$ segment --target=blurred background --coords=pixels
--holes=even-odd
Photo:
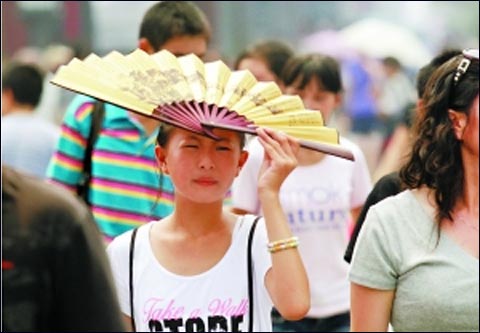
[[[225,61],[231,61],[245,46],[262,39],[281,39],[288,42],[298,49],[312,49],[315,43],[334,49],[350,43],[352,38],[368,52],[382,56],[391,49],[381,43],[388,41],[411,54],[409,60],[412,65],[446,47],[478,46],[479,32],[479,1],[322,1],[314,2],[244,1],[240,2],[220,1],[195,1],[207,14],[213,26],[212,52],[221,55]],[[103,54],[113,49],[127,51],[136,45],[138,28],[142,15],[154,1],[10,1],[2,3],[2,58],[10,57],[24,47],[44,48],[51,44],[62,43],[74,46],[84,54],[92,51]],[[385,23],[393,27],[396,34],[388,36],[389,29],[381,29]],[[303,40],[316,34],[318,40],[310,39],[310,45]],[[370,26],[364,27],[354,26],[366,20]],[[369,35],[369,31],[376,31],[376,35]],[[413,45],[401,45],[410,41]],[[352,34],[357,30],[358,35]]]

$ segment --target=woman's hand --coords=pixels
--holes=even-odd
[[[260,142],[264,148],[264,159],[259,173],[258,184],[259,193],[278,193],[283,182],[286,178],[297,165],[297,155],[300,147],[297,140],[282,133],[274,131],[270,129],[258,128],[257,131],[258,137]]]
[[[282,184],[287,177],[297,165],[297,155],[300,146],[298,141],[284,134],[267,129],[258,129],[257,131],[260,143],[264,146],[264,159],[259,173],[258,184],[258,192],[267,231],[269,241],[287,240],[293,236],[288,223],[287,218],[282,209],[279,192]],[[307,275],[301,258],[297,248],[292,248],[271,255],[272,267],[268,271],[265,278],[266,285],[273,303],[276,308],[285,319],[292,320],[298,320],[304,317],[310,308],[310,295]]]

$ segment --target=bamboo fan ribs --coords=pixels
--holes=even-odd
[[[221,61],[203,63],[198,57],[193,54],[177,57],[165,50],[150,55],[138,49],[127,55],[114,51],[103,57],[92,54],[82,60],[76,58],[58,70],[51,82],[57,85],[156,119],[163,122],[214,138],[213,128],[220,128],[255,134],[256,127],[267,127],[284,132],[300,140],[301,146],[344,158],[354,160],[351,152],[339,145],[338,132],[332,128],[325,127],[320,111],[306,110],[299,96],[293,95],[283,95],[279,87],[273,82],[258,82],[248,70],[232,71]]]

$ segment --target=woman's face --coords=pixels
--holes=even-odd
[[[462,140],[463,138],[463,144],[466,149],[478,158],[479,154],[479,96],[478,94],[472,105],[468,119],[464,130]]]
[[[276,81],[277,79],[276,75],[271,71],[265,62],[260,59],[256,58],[243,58],[238,65],[238,70],[243,70],[247,69],[253,74],[258,81]]]
[[[175,186],[175,195],[199,203],[209,203],[223,200],[231,185],[247,158],[248,154],[240,149],[240,138],[236,132],[224,130],[214,130],[215,135],[219,136],[221,140],[215,140],[181,129],[175,128],[170,134],[168,142],[165,148],[157,146],[155,152],[163,173],[169,174]]]
[[[325,90],[318,82],[316,78],[312,78],[306,85],[303,89],[299,89],[294,86],[290,86],[286,87],[286,94],[295,94],[299,95],[302,99],[304,104],[307,109],[319,110],[322,114],[325,123],[328,123],[329,120],[334,111],[338,107],[341,98],[340,94]]]

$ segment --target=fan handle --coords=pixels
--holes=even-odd
[[[308,141],[303,140],[299,140],[300,146],[305,148],[324,153],[346,159],[351,161],[355,160],[353,153],[348,149],[344,147],[324,143]],[[211,133],[212,128],[217,128],[221,129],[230,130],[246,133],[246,134],[257,135],[255,128],[251,127],[241,127],[232,125],[228,125],[210,122],[201,122],[202,127],[208,130],[207,133]],[[215,139],[214,137],[211,138]]]

